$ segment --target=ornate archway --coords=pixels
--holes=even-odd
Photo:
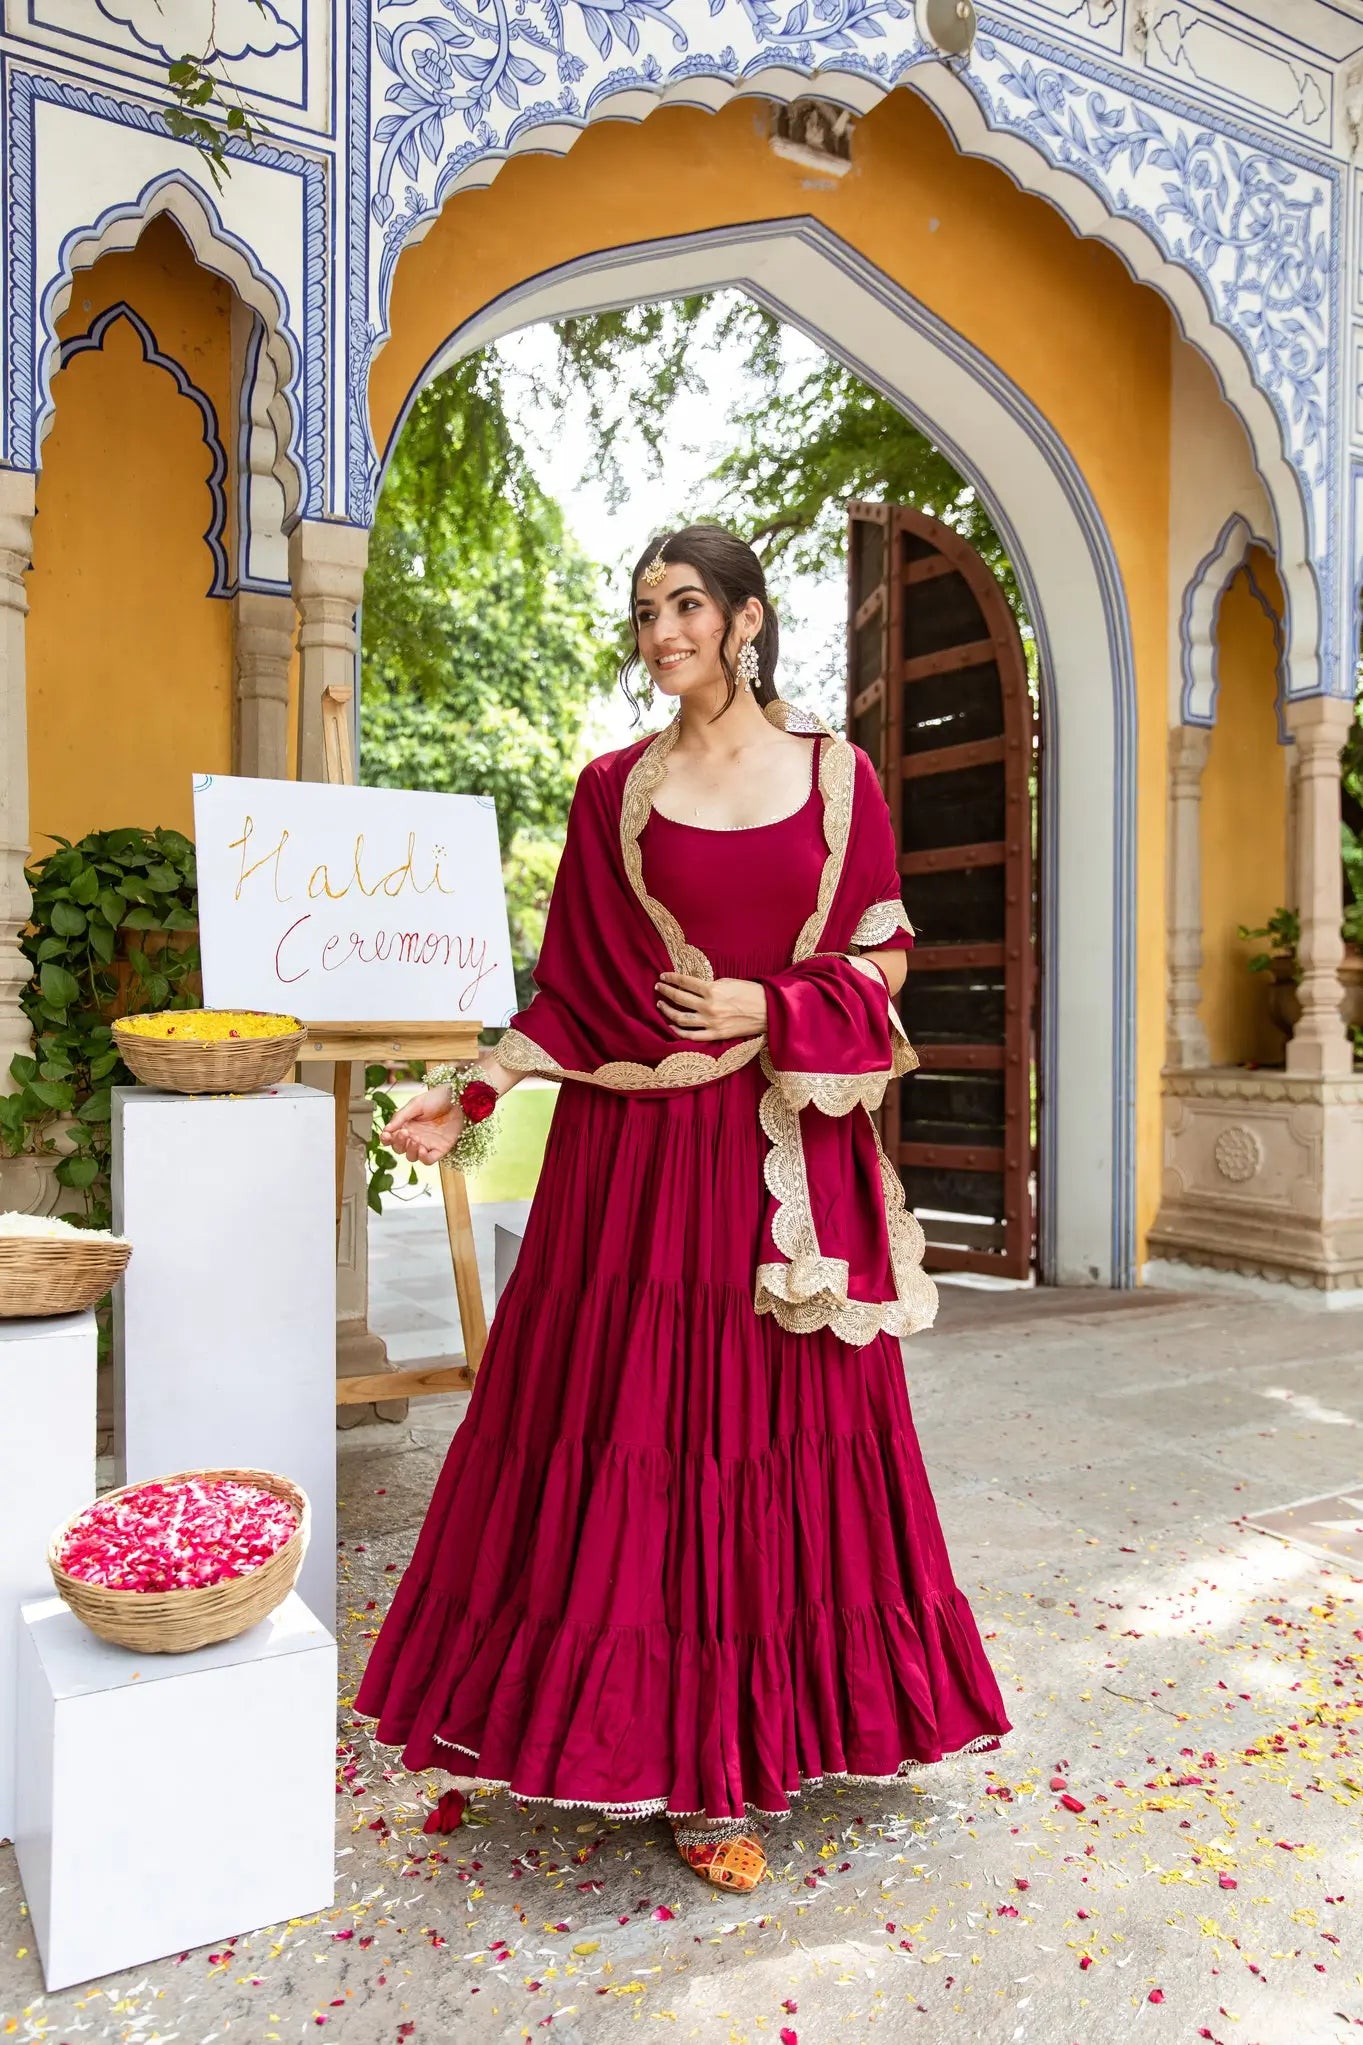
[[[1285,633],[1289,693],[1350,692],[1354,589],[1340,569],[1342,505],[1336,503],[1341,318],[1327,254],[1341,233],[1339,169],[1285,140],[1272,151],[1225,115],[1194,118],[1146,77],[1136,98],[1130,76],[1011,23],[979,36],[966,58],[947,62],[922,36],[910,9],[859,0],[819,13],[796,7],[783,23],[748,0],[688,0],[666,8],[633,0],[607,11],[535,0],[521,10],[496,0],[473,36],[438,14],[410,15],[393,29],[375,17],[367,74],[357,81],[356,117],[371,136],[365,311],[351,323],[352,426],[364,423],[354,399],[386,334],[394,273],[400,252],[427,231],[452,193],[490,183],[518,152],[564,154],[597,121],[641,121],[660,104],[719,108],[738,96],[787,103],[816,79],[819,95],[863,113],[901,84],[935,106],[961,152],[995,161],[1022,188],[1045,198],[1083,235],[1100,238],[1168,302],[1181,331],[1206,358],[1248,433],[1271,505],[1287,611]],[[350,516],[366,520],[374,472],[352,446]]]
[[[1047,875],[1040,1063],[1044,1101],[1040,1147],[1041,1269],[1052,1282],[1129,1284],[1134,1258],[1135,687],[1130,631],[1117,560],[1101,514],[1072,457],[1042,413],[979,351],[820,223],[795,217],[606,250],[535,276],[482,308],[434,351],[413,383],[407,405],[430,378],[467,353],[536,321],[727,286],[741,288],[848,364],[917,423],[977,488],[1010,551],[1039,640],[1042,702],[1052,765],[1042,809],[1042,861]]]

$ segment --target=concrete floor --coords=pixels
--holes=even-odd
[[[1363,1559],[1342,1550],[1332,1560],[1244,1525],[1245,1515],[1363,1484],[1363,1324],[1357,1316],[1209,1296],[951,1292],[936,1332],[911,1344],[910,1391],[957,1569],[988,1641],[1017,1728],[1004,1749],[892,1788],[826,1788],[768,1838],[772,1877],[749,1900],[721,1898],[680,1867],[663,1823],[605,1824],[584,1810],[548,1812],[481,1795],[447,1840],[420,1833],[431,1779],[406,1777],[345,1708],[463,1403],[426,1401],[405,1429],[366,1428],[342,1450],[343,1681],[338,1774],[338,1899],[334,1911],[44,1999],[8,1848],[0,1852],[0,2039],[163,2041],[503,2041],[551,2035],[565,2045],[661,2034],[743,2045],[905,2038],[931,2045],[1316,2044],[1363,2033]],[[211,1793],[249,1792],[249,1756],[231,1756]],[[167,1872],[194,1852],[193,1818],[167,1848]],[[1047,1785],[1060,1769],[1082,1811],[1067,1811]]]

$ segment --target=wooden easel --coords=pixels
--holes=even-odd
[[[310,1024],[299,1062],[333,1062],[334,1072],[336,1226],[339,1235],[349,1135],[352,1065],[424,1060],[457,1062],[476,1059],[481,1022],[470,1020],[462,1022],[358,1022]],[[487,1335],[466,1181],[461,1173],[441,1168],[440,1174],[465,1356],[465,1364],[337,1378],[337,1404],[420,1397],[470,1385],[481,1361]],[[350,728],[351,687],[330,685],[322,696],[324,782],[335,785],[355,785],[355,770]]]

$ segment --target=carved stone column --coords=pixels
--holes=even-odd
[[[326,688],[355,686],[357,655],[356,612],[362,595],[369,536],[367,529],[330,521],[300,521],[289,539],[290,576],[299,620],[299,717],[298,776],[307,781],[324,779],[322,699]],[[364,1142],[372,1114],[363,1087],[363,1066],[353,1070],[337,1271],[337,1374],[349,1376],[380,1372],[388,1365],[384,1344],[367,1326],[368,1274],[367,1208]],[[376,1413],[387,1420],[406,1417],[406,1401],[338,1407],[338,1425],[349,1428]],[[332,1085],[332,1068],[320,1064],[309,1067],[309,1076],[319,1087]]]
[[[1165,1066],[1171,1070],[1201,1069],[1211,1064],[1208,1037],[1200,1012],[1202,952],[1201,786],[1212,734],[1206,726],[1180,725],[1170,730],[1167,874],[1167,1006]]]
[[[323,779],[323,695],[328,686],[354,687],[357,657],[356,612],[362,597],[369,540],[368,529],[330,521],[300,521],[289,537],[290,578],[299,615],[300,695],[298,778],[306,780]]]
[[[241,590],[233,600],[234,646],[234,728],[233,771],[244,776],[287,779],[289,768],[289,675],[298,620],[293,598]]]
[[[1285,1051],[1288,1072],[1340,1076],[1352,1072],[1352,1048],[1340,1014],[1341,990],[1338,974],[1343,954],[1340,927],[1343,911],[1340,836],[1340,753],[1353,715],[1351,703],[1343,698],[1319,696],[1288,704],[1285,715],[1297,750],[1296,903],[1302,923],[1298,956],[1302,974],[1298,989],[1303,1012]]]
[[[29,850],[27,707],[26,698],[26,619],[29,607],[23,578],[30,565],[36,478],[27,471],[0,469],[0,1092],[13,1091],[9,1070],[12,1057],[31,1050],[31,1033],[18,998],[32,971],[19,948],[19,935],[29,918],[32,898],[23,873]]]

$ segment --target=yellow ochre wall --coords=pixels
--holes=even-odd
[[[50,849],[50,833],[76,838],[88,830],[134,824],[191,830],[191,773],[231,771],[231,604],[207,595],[214,568],[204,535],[210,525],[209,453],[198,406],[180,393],[170,373],[145,362],[140,339],[126,321],[116,321],[100,350],[79,354],[54,379],[55,416],[41,455],[28,630],[30,825],[35,856]],[[230,418],[230,289],[196,264],[180,232],[165,219],[153,223],[132,252],[108,254],[78,276],[58,330],[63,340],[85,334],[101,310],[125,300],[149,326],[159,346],[209,398],[220,425]]]
[[[1138,687],[1137,1172],[1138,1261],[1157,1204],[1160,1161],[1160,1069],[1163,1053],[1167,587],[1171,330],[1162,301],[1133,282],[1111,251],[1076,236],[1051,207],[1017,190],[1000,169],[959,155],[933,112],[909,91],[895,91],[857,125],[852,172],[825,183],[771,152],[762,113],[737,101],[717,115],[662,108],[637,127],[606,123],[588,130],[565,159],[516,158],[486,190],[458,195],[398,266],[390,318],[392,337],[376,359],[371,385],[371,416],[381,449],[423,364],[454,329],[493,297],[543,269],[603,248],[747,220],[815,216],[914,294],[1002,368],[1038,406],[1069,448],[1097,501],[1117,553],[1131,617]]]
[[[1203,781],[1201,820],[1203,908],[1203,1014],[1214,1064],[1271,1062],[1282,1058],[1284,1037],[1268,1020],[1264,979],[1247,971],[1247,958],[1268,946],[1237,939],[1238,926],[1263,927],[1272,911],[1285,901],[1285,749],[1279,745],[1276,713],[1277,647],[1274,625],[1255,595],[1248,568],[1240,570],[1221,600],[1217,624],[1218,680],[1216,714]],[[1271,563],[1260,550],[1250,555],[1258,586],[1280,616],[1281,592]]]

